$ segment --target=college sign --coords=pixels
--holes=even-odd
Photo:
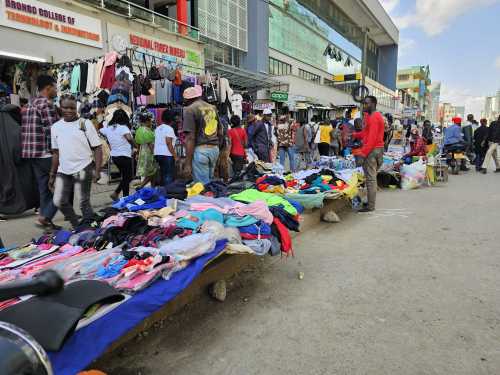
[[[288,94],[287,92],[277,91],[275,92],[271,92],[270,96],[271,100],[278,102],[287,102],[288,100]]]
[[[100,20],[96,19],[34,0],[17,1],[11,0],[1,0],[0,5],[0,25],[37,34],[100,48],[103,46],[102,39],[101,24]]]

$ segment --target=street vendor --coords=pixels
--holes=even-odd
[[[412,128],[411,130],[410,143],[410,152],[404,155],[404,159],[414,157],[414,156],[419,157],[425,157],[427,152],[426,151],[426,140],[421,136],[420,136],[418,128]]]
[[[384,122],[383,117],[380,112],[376,111],[377,101],[376,97],[370,95],[365,98],[363,103],[364,119],[364,129],[360,132],[353,133],[353,137],[357,139],[361,139],[363,143],[359,157],[365,174],[368,197],[368,201],[366,205],[360,212],[369,212],[375,210],[377,186],[377,173],[383,162],[384,144]]]

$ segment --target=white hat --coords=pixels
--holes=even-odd
[[[263,115],[272,115],[272,110],[267,108],[263,110]]]

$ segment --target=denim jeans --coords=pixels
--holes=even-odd
[[[27,159],[31,165],[33,169],[37,182],[39,192],[40,196],[40,215],[46,219],[51,221],[54,217],[57,212],[57,208],[53,202],[53,193],[49,190],[48,185],[52,159],[51,157],[48,158],[35,158]]]
[[[219,154],[219,148],[216,146],[207,146],[203,145],[201,146],[197,146],[194,151],[192,166],[193,174],[193,178],[195,182],[200,182],[203,184],[207,184],[212,180],[214,176],[214,172],[217,162]]]
[[[74,227],[79,224],[78,219],[73,207],[72,197],[75,187],[79,190],[80,200],[80,207],[84,220],[92,220],[94,216],[94,212],[91,206],[90,199],[94,164],[91,163],[81,171],[72,175],[68,175],[61,173],[57,173],[54,192],[54,204],[58,207],[65,217]]]
[[[156,155],[155,154],[155,158],[160,168],[161,176],[163,185],[165,186],[170,183],[174,181],[175,173],[175,161],[173,157],[174,156]]]
[[[295,172],[296,161],[295,150],[293,146],[289,146],[291,147],[279,147],[279,161],[282,166],[285,167],[285,163],[286,155],[287,153],[288,155],[290,166],[290,171]]]

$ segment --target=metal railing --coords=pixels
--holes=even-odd
[[[127,18],[140,20],[151,23],[153,26],[162,28],[169,32],[177,34],[200,41],[200,33],[198,28],[192,26],[178,21],[149,9],[125,0],[78,0],[79,2],[96,7]]]

